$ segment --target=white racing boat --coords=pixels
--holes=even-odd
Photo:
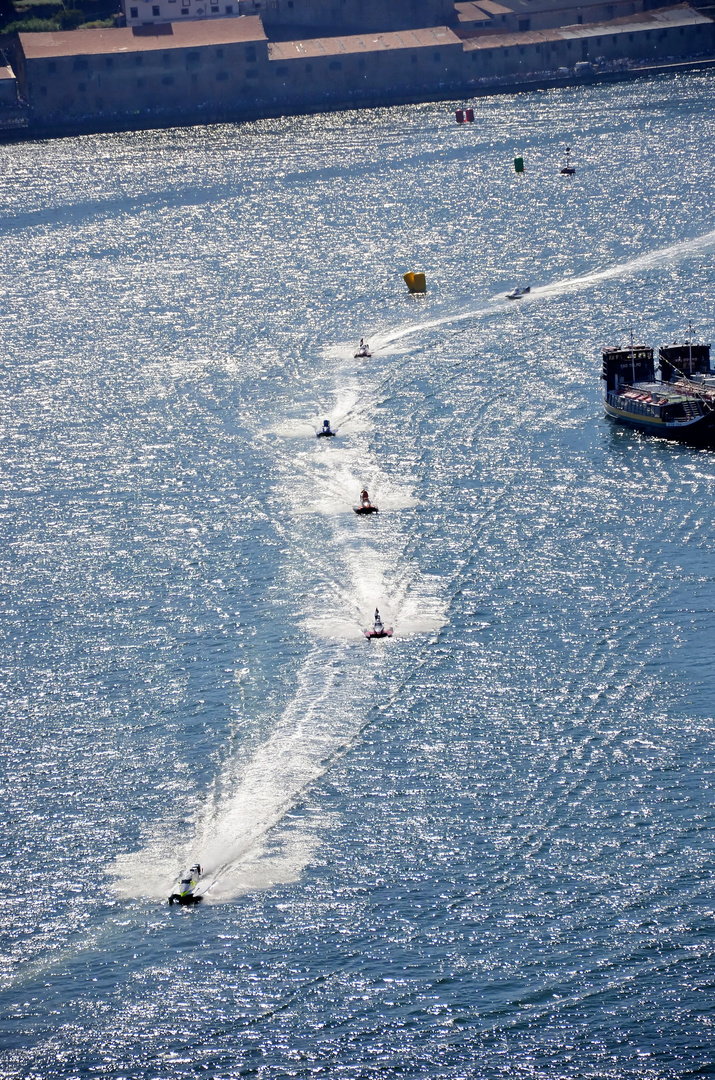
[[[521,288],[517,287],[511,292],[506,294],[506,298],[512,300],[519,299],[526,295],[530,293],[530,287],[525,287]]]
[[[368,640],[372,639],[389,638],[393,636],[393,628],[386,628],[382,622],[378,609],[376,607],[373,627],[369,629],[364,629],[363,632]]]
[[[174,887],[174,891],[169,896],[168,901],[171,906],[175,902],[183,905],[189,905],[199,903],[203,896],[198,890],[202,873],[202,867],[198,863],[193,865],[179,878]]]

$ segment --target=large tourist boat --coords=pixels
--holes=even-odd
[[[684,341],[659,348],[657,374],[653,349],[642,345],[632,345],[626,348],[608,348],[603,351],[604,406],[606,415],[614,421],[650,434],[681,441],[715,444],[715,376],[710,369],[710,345]]]

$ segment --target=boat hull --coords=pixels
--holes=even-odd
[[[377,507],[370,505],[372,506],[354,506],[353,508],[355,513],[359,515],[367,515],[379,512]]]
[[[715,413],[710,413],[688,421],[678,422],[663,420],[659,417],[634,414],[626,409],[619,408],[604,400],[605,415],[614,422],[648,434],[675,441],[711,445],[715,444]]]

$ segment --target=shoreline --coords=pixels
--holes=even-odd
[[[468,86],[454,84],[446,85],[434,91],[411,94],[396,89],[371,96],[366,94],[349,98],[335,97],[324,102],[314,101],[290,110],[284,103],[273,105],[267,103],[244,109],[232,107],[176,111],[154,110],[124,114],[95,115],[69,122],[46,124],[33,122],[29,106],[24,114],[0,121],[0,142],[14,142],[187,127],[249,123],[265,119],[422,104],[438,102],[459,101],[490,96],[507,95],[603,83],[612,83],[699,70],[715,69],[715,56],[706,56],[687,60],[648,64],[617,69],[562,75],[555,72],[538,73],[532,78],[493,77]]]

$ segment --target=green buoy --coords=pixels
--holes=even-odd
[[[524,173],[524,161],[522,156],[517,156],[514,160],[514,165],[516,173]]]

